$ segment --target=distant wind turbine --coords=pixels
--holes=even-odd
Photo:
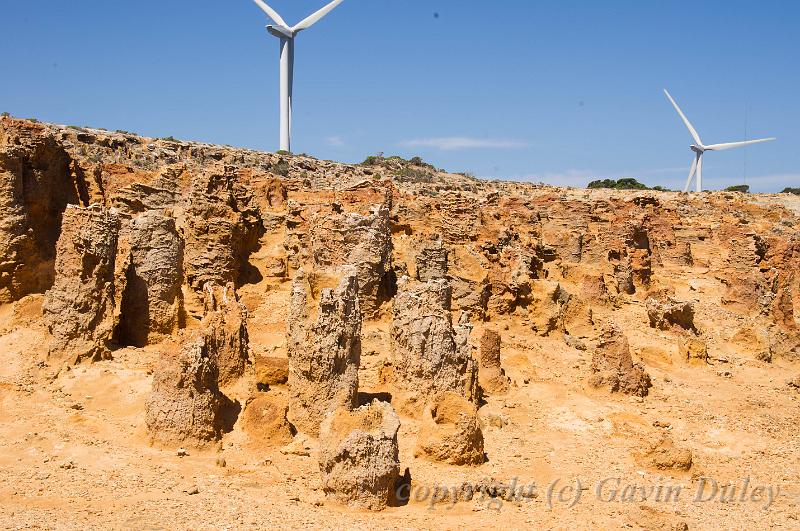
[[[676,110],[685,124],[696,143],[690,146],[691,150],[695,153],[695,158],[692,163],[689,176],[685,187],[684,192],[688,191],[691,185],[692,180],[696,175],[697,188],[697,192],[702,192],[702,178],[703,156],[706,151],[721,151],[774,140],[776,138],[768,138],[738,142],[707,145],[703,144],[697,132],[668,91],[664,89],[665,94]]]
[[[299,32],[309,28],[321,19],[344,0],[335,0],[294,26],[290,27],[275,10],[261,0],[253,0],[277,25],[267,25],[268,32],[280,40],[280,150],[291,152],[292,93],[293,89],[294,51],[294,39]]]

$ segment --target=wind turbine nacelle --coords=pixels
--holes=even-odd
[[[701,154],[705,151],[705,147],[704,146],[692,145],[691,144],[690,149],[696,153]]]
[[[280,26],[268,25],[267,28],[268,32],[274,36],[283,39],[290,39],[294,37],[294,33],[288,28]]]

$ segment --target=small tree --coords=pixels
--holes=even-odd
[[[609,179],[605,179],[603,180],[599,180],[591,181],[588,185],[588,189],[611,189],[615,188],[616,181]]]
[[[795,188],[787,187],[781,192],[784,193],[792,194],[796,195],[800,195],[800,188]]]
[[[618,180],[606,179],[593,181],[588,184],[588,188],[593,189],[605,189],[628,190],[646,190],[650,188],[634,178],[623,178]]]
[[[749,193],[750,187],[749,185],[734,185],[736,186],[731,186],[726,188],[725,191],[728,192],[732,192]]]

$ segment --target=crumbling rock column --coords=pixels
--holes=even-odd
[[[486,329],[483,334],[480,341],[480,362],[478,372],[480,387],[485,395],[497,395],[507,393],[509,386],[509,380],[504,371],[501,365],[501,335],[494,330]]]
[[[200,337],[185,343],[177,358],[164,358],[155,371],[151,393],[145,403],[145,420],[151,439],[162,444],[191,444],[197,446],[203,446],[220,438],[223,427],[222,412],[226,399],[220,392],[217,384],[218,370],[205,338]]]
[[[328,415],[322,424],[320,434],[320,466],[323,490],[328,497],[339,503],[356,508],[377,511],[384,509],[392,499],[399,474],[399,455],[397,435],[400,425],[399,418],[390,404],[376,400],[371,404],[352,411],[345,408],[336,410]]]
[[[208,281],[223,286],[229,282],[239,283],[241,273],[246,273],[250,253],[256,249],[264,230],[260,211],[251,193],[240,184],[232,168],[214,168],[202,174],[193,181],[190,196],[190,205],[187,211],[186,277],[189,284],[198,293]]]
[[[120,224],[115,212],[100,207],[84,208],[69,206],[63,216],[62,232],[57,244],[57,253],[55,266],[56,276],[54,285],[45,295],[43,314],[54,340],[49,352],[54,355],[69,354],[76,363],[88,358],[98,360],[110,356],[109,344],[112,338],[114,326],[114,268]]]
[[[316,216],[310,224],[310,255],[313,268],[322,270],[353,265],[357,271],[359,301],[364,315],[374,315],[383,302],[391,298],[394,287],[394,274],[392,264],[392,242],[389,215],[389,206],[377,204],[367,216],[352,212],[343,212]]]
[[[127,258],[121,265],[119,288],[124,286],[119,303],[119,320],[114,337],[119,343],[141,347],[151,343],[156,343],[169,336],[179,328],[183,301],[181,286],[183,278],[183,241],[176,228],[175,220],[156,211],[148,211],[129,221],[122,238],[129,249]]]
[[[649,376],[640,364],[634,364],[631,357],[628,340],[620,329],[613,325],[608,325],[603,330],[597,347],[593,355],[591,369],[593,373],[588,382],[594,387],[606,387],[612,392],[621,392],[625,394],[643,397],[647,395],[652,384]]]
[[[357,405],[358,374],[361,352],[361,314],[358,295],[358,280],[354,268],[348,268],[336,289],[323,289],[320,295],[318,312],[312,323],[308,306],[309,292],[304,269],[299,270],[293,283],[290,316],[287,329],[287,345],[289,360],[289,419],[298,430],[312,436],[318,435],[320,424],[327,413],[338,407],[353,408]]]
[[[205,315],[201,323],[206,338],[212,355],[218,368],[219,374],[218,382],[222,385],[228,384],[243,376],[249,359],[249,336],[247,328],[248,310],[240,301],[232,282],[225,286],[206,284],[203,290],[204,294]]]
[[[23,126],[15,127],[10,120],[3,125],[0,152],[0,303],[12,302],[32,293],[41,293],[52,286],[54,279],[53,262],[62,223],[61,218],[67,204],[80,204],[78,192],[69,172],[70,158],[64,149],[52,135]]]
[[[429,398],[441,392],[452,391],[470,400],[476,399],[477,383],[477,367],[472,357],[468,339],[471,326],[465,322],[453,328],[450,310],[450,286],[445,279],[433,280],[423,283],[414,283],[403,278],[393,305],[392,338],[392,360],[395,386],[407,392],[409,401],[420,406]]]
[[[416,272],[417,280],[424,282],[429,280],[442,279],[447,277],[448,269],[448,250],[442,244],[441,240],[437,240],[432,242],[428,242],[420,251],[416,257]]]
[[[457,394],[448,392],[435,397],[433,401],[426,406],[414,453],[415,457],[425,457],[431,460],[456,465],[478,465],[485,461],[483,436],[480,427],[476,405]]]
[[[646,305],[650,327],[667,331],[675,329],[697,333],[694,321],[695,310],[694,309],[694,303],[690,302],[679,301],[675,299],[669,298],[665,301],[661,302],[653,298],[647,298]]]

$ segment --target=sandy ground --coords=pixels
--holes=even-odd
[[[668,359],[645,359],[654,384],[649,398],[630,398],[587,389],[584,382],[592,354],[567,347],[561,340],[531,336],[522,323],[493,323],[505,328],[503,362],[514,386],[506,397],[489,399],[482,409],[488,462],[476,468],[443,466],[412,458],[417,420],[401,418],[401,469],[409,468],[412,479],[409,503],[374,515],[332,505],[321,496],[316,456],[283,455],[278,448],[254,451],[238,428],[224,438],[221,450],[195,451],[179,458],[176,448],[155,449],[148,444],[143,419],[144,401],[150,388],[152,367],[166,345],[115,351],[115,360],[58,371],[42,363],[46,334],[35,318],[42,297],[34,296],[1,308],[0,363],[0,520],[3,528],[94,529],[328,528],[457,529],[531,526],[556,529],[629,528],[661,529],[702,528],[798,528],[800,524],[800,438],[796,435],[800,394],[785,383],[794,369],[779,360],[770,364],[732,355],[726,363],[697,367],[675,364]],[[689,472],[648,470],[636,456],[666,433],[693,452],[694,464]],[[505,482],[516,479],[526,496],[508,500],[478,496],[453,503],[433,500],[439,486],[453,488],[465,483],[477,484],[490,478]],[[659,342],[658,331],[631,335],[632,350]],[[633,306],[616,314],[618,320],[641,318],[642,309]],[[712,501],[695,501],[705,476],[704,498],[712,497],[714,481],[719,489]],[[721,502],[722,488],[731,484],[737,489],[731,501]],[[386,326],[378,323],[369,331],[376,338]],[[683,489],[668,499],[667,488]],[[221,454],[227,466],[216,465]],[[271,340],[280,346],[280,333]]]

